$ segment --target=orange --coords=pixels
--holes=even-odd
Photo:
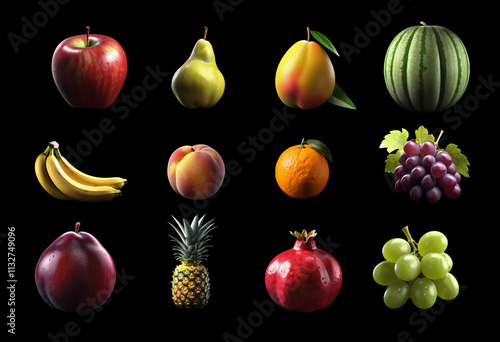
[[[275,172],[276,181],[283,192],[293,198],[310,198],[319,194],[325,187],[329,178],[329,167],[326,159],[323,154],[310,145],[304,144],[300,144],[289,148],[282,153],[279,158],[276,165]]]

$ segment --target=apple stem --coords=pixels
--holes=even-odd
[[[75,233],[78,234],[79,233],[80,223],[81,222],[77,222],[75,225]]]
[[[204,29],[204,34],[203,39],[206,40],[207,35],[208,27],[205,26]]]
[[[307,40],[309,43],[310,39],[310,29],[311,28],[307,27]]]
[[[89,47],[89,40],[90,26],[86,26],[86,47]]]

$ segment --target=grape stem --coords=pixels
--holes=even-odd
[[[440,139],[444,132],[442,129],[435,143],[435,144],[438,148],[438,144]]]
[[[415,256],[420,257],[419,253],[418,252],[417,242],[414,240],[413,239],[409,231],[409,227],[407,226],[402,229],[402,230],[405,235],[406,236],[408,241],[411,245],[413,249],[413,250],[412,254],[417,255]]]

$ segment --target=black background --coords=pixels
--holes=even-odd
[[[37,1],[4,4],[2,58],[6,74],[2,116],[4,200],[1,233],[5,236],[8,227],[16,227],[16,335],[7,334],[8,292],[4,290],[0,303],[3,333],[10,340],[48,340],[51,333],[60,341],[119,340],[135,337],[145,340],[183,336],[183,340],[266,341],[276,337],[293,341],[321,338],[328,340],[404,340],[427,341],[456,338],[473,331],[478,340],[492,328],[486,317],[496,315],[497,291],[494,232],[499,222],[489,221],[498,205],[495,158],[488,141],[494,136],[497,92],[491,92],[488,99],[473,102],[480,78],[500,80],[494,48],[498,31],[492,2],[476,1],[465,6],[447,1],[401,1],[384,25],[376,24],[374,16],[394,1],[292,2],[218,1],[231,6],[219,16],[212,1],[136,2],[72,1],[61,5],[15,53],[6,36],[10,31],[20,35],[24,16],[31,22],[42,9]],[[397,106],[386,90],[382,70],[386,49],[397,33],[422,21],[450,28],[464,41],[471,61],[470,83],[462,99],[478,105],[467,116],[411,113]],[[92,32],[112,36],[122,45],[128,57],[128,73],[121,94],[138,92],[149,67],[170,73],[123,117],[123,111],[71,108],[61,97],[52,79],[50,64],[54,49],[64,38],[83,33],[88,24]],[[118,273],[123,274],[110,301],[90,315],[64,313],[48,307],[38,294],[33,277],[36,262],[46,247],[61,234],[72,229],[78,220],[82,229],[96,236],[113,257]],[[401,230],[407,224],[416,239],[429,230],[442,230],[449,239],[448,252],[455,262],[453,272],[461,285],[460,295],[453,302],[438,302],[433,309],[419,310],[410,302],[397,311],[386,308],[382,300],[384,289],[372,280],[372,268],[382,260],[381,247],[389,238],[404,237]],[[456,143],[471,162],[471,178],[462,180],[462,196],[454,200],[444,198],[437,205],[411,201],[407,195],[394,194],[383,170],[386,152],[378,146],[389,130],[405,128],[412,134],[421,124],[433,131],[445,130],[441,145]],[[316,229],[343,268],[344,281],[337,299],[326,310],[305,314],[288,311],[275,305],[267,316],[260,315],[255,303],[270,303],[264,282],[264,271],[272,258],[295,243],[288,230]],[[326,34],[342,55],[331,55],[338,82],[359,108],[354,111],[325,104],[314,110],[286,109],[276,94],[274,78],[277,65],[287,49],[297,41],[306,38],[306,26]],[[179,218],[199,212],[215,218],[219,228],[213,233],[213,246],[207,263],[213,292],[208,307],[197,311],[176,309],[171,300],[171,274],[176,265],[169,241],[171,214]],[[106,203],[64,202],[50,197],[37,182],[33,169],[35,159],[53,139],[60,143],[63,152],[69,147],[81,152],[80,170],[98,176],[121,176],[129,179],[121,197]],[[239,165],[234,172],[228,173],[223,187],[212,199],[194,202],[177,195],[168,184],[166,169],[169,156],[178,146],[205,143],[218,150],[225,162]],[[276,185],[273,168],[281,152],[304,138],[316,138],[328,145],[333,154],[328,185],[322,193],[309,201],[289,198]],[[226,90],[219,104],[209,109],[186,110],[174,97],[170,85],[173,73],[185,62],[205,26],[209,27],[207,39],[213,44],[218,66],[226,79]],[[356,29],[374,28],[365,46],[348,56],[340,46],[355,45]],[[275,111],[293,116],[282,131],[268,134]],[[255,155],[243,151],[254,137],[260,137],[259,148],[253,147]],[[113,131],[97,133],[101,120],[111,120]],[[0,245],[6,269],[6,243],[5,238]],[[243,327],[250,320],[252,329]]]

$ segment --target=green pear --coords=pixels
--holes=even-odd
[[[195,45],[189,58],[174,74],[171,85],[173,93],[182,105],[188,108],[208,108],[213,106],[219,101],[223,94],[225,87],[225,81],[223,76],[216,64],[214,51],[210,42],[206,40],[207,29],[205,26],[205,34],[203,39],[199,39]]]

